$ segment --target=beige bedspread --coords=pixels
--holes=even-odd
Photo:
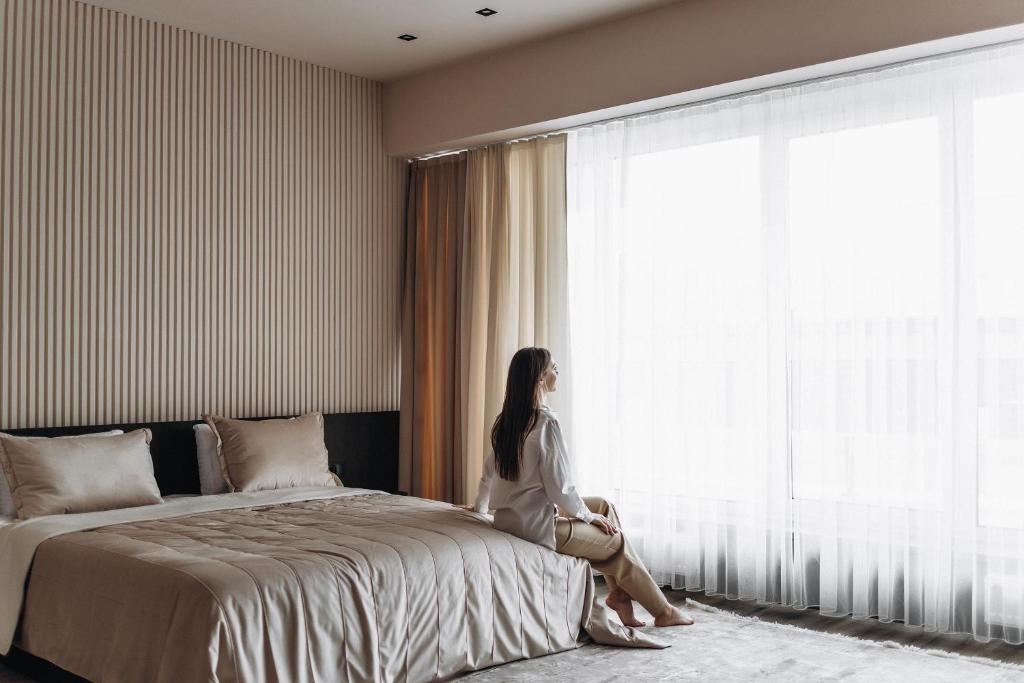
[[[202,497],[129,510],[43,518],[0,528],[0,647],[6,653],[24,589],[18,646],[77,674],[97,681],[427,681],[447,678],[464,671],[576,647],[583,629],[601,643],[659,647],[658,642],[608,620],[607,612],[597,603],[588,563],[565,556],[494,530],[485,517],[431,501],[348,489],[313,489]]]

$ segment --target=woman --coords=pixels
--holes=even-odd
[[[531,347],[519,349],[510,364],[503,407],[491,431],[492,452],[486,459],[475,505],[465,507],[482,513],[494,508],[494,527],[565,554],[588,559],[594,568],[604,575],[610,590],[606,604],[617,612],[625,626],[644,626],[634,615],[632,600],[636,600],[655,617],[655,626],[689,625],[694,622],[668,602],[619,529],[619,522],[615,509],[603,498],[581,498],[570,480],[567,449],[557,418],[545,404],[547,394],[556,390],[558,371],[547,349]]]

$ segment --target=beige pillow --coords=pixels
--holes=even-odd
[[[232,491],[252,491],[310,486],[336,486],[340,483],[328,469],[328,454],[324,442],[323,416],[319,413],[312,413],[291,419],[273,419],[258,421],[239,420],[207,415],[205,420],[218,436],[218,455],[224,477]]]
[[[0,433],[0,460],[7,478],[19,518],[24,519],[46,515],[88,512],[162,503],[149,450],[151,432],[147,429],[139,429],[126,434],[106,436],[88,435],[68,437],[19,437]]]
[[[0,518],[6,517],[13,518],[17,517],[17,509],[11,495],[11,490],[3,467],[0,464]],[[91,433],[79,436],[100,436],[119,435],[124,433],[123,430],[116,429],[108,431]],[[65,437],[56,437],[59,438],[67,438]]]

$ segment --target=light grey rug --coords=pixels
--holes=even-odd
[[[834,681],[874,683],[879,681],[944,683],[1024,681],[1024,668],[986,659],[962,657],[954,654],[813,631],[732,614],[688,600],[686,610],[698,623],[693,626],[651,630],[673,646],[664,650],[632,650],[591,644],[576,650],[496,667],[459,678],[460,682],[472,683],[520,681],[578,682],[621,681]],[[639,609],[638,616],[650,623],[650,618]]]

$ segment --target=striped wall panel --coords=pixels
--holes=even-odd
[[[278,415],[318,409],[328,412],[397,409],[399,376],[401,220],[404,163],[386,156],[382,148],[381,84],[210,37],[68,0],[0,0],[0,428],[195,418],[208,410],[231,415]]]

